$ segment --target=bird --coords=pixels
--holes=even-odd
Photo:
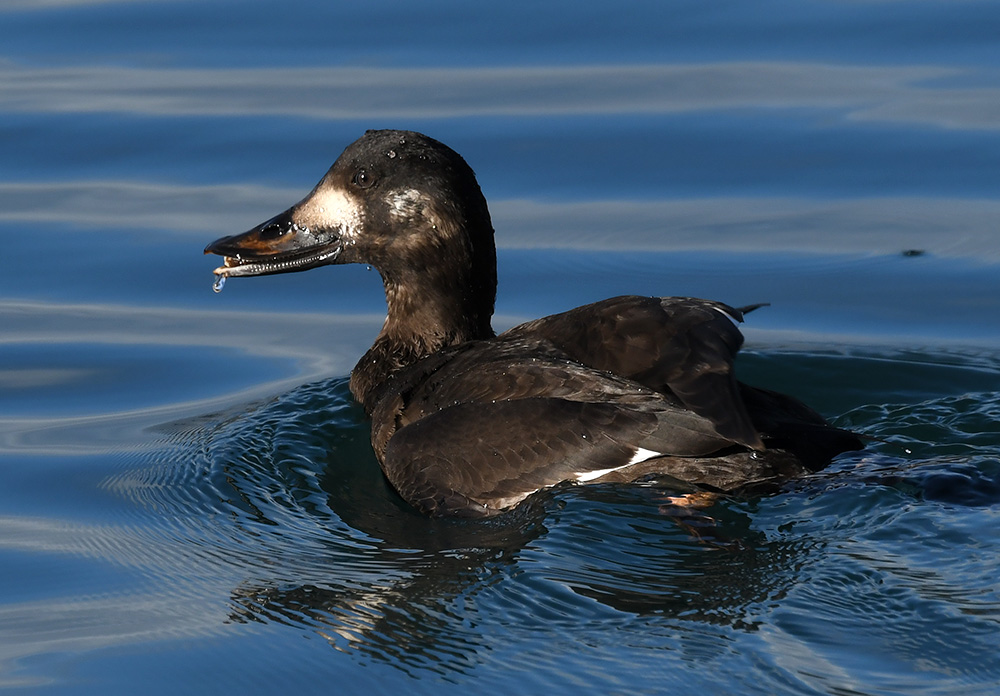
[[[690,297],[618,296],[524,323],[496,335],[491,324],[497,292],[496,246],[489,208],[473,170],[458,152],[429,136],[405,130],[369,130],[347,147],[308,195],[289,209],[243,233],[214,240],[204,251],[224,258],[214,273],[217,279],[298,272],[326,265],[361,263],[378,270],[384,286],[387,317],[373,344],[351,372],[349,388],[370,419],[372,447],[386,479],[406,502],[429,516],[482,518],[504,513],[539,491],[564,483],[639,482],[665,477],[700,490],[732,493],[781,482],[825,468],[836,455],[865,446],[856,434],[829,425],[818,413],[791,396],[741,383],[734,374],[734,359],[744,340],[737,326],[756,305],[741,307]]]

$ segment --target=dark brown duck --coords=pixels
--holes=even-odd
[[[497,336],[491,326],[497,281],[494,233],[486,203],[473,172],[460,155],[438,141],[412,131],[370,131],[347,148],[308,196],[286,211],[243,234],[218,239],[204,250],[226,258],[215,274],[223,278],[302,271],[326,264],[365,263],[377,269],[383,278],[388,312],[382,331],[352,372],[350,388],[372,419],[372,444],[386,477],[405,500],[431,515],[487,516],[508,509],[536,491],[563,482],[633,481],[659,474],[710,489],[732,491],[783,480],[825,467],[836,454],[863,447],[855,435],[829,426],[816,412],[789,396],[744,385],[735,379],[732,362],[744,339],[733,322],[742,321],[744,311],[714,301],[673,297],[617,297],[519,325]]]

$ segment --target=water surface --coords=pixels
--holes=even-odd
[[[260,2],[161,0],[15,0],[0,8],[5,40],[0,53],[0,236],[0,685],[15,693],[462,692],[489,684],[529,693],[993,694],[1000,688],[1000,533],[1000,246],[997,233],[1000,100],[995,5],[981,2],[682,2],[505,4]],[[346,145],[372,126],[417,129],[452,145],[472,163],[491,205],[500,252],[496,328],[620,293],[700,295],[736,304],[772,303],[749,316],[737,372],[746,381],[795,394],[840,425],[872,437],[868,450],[842,456],[828,469],[766,497],[724,499],[685,519],[667,514],[675,490],[653,486],[560,487],[488,523],[428,520],[408,509],[384,483],[368,444],[368,424],[346,388],[348,372],[376,333],[385,313],[378,274],[358,265],[262,279],[235,279],[214,295],[206,242],[250,227],[301,199]]]

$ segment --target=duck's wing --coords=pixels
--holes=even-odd
[[[550,358],[529,342],[490,342],[468,345],[447,355],[434,356],[394,381],[373,412],[372,442],[387,478],[406,500],[429,514],[488,515],[515,504],[531,493],[564,481],[587,481],[658,455],[689,457],[710,454],[733,445],[708,419],[641,385],[561,358]]]
[[[544,338],[570,359],[598,370],[610,372],[660,392],[676,396],[684,406],[712,421],[719,433],[738,443],[760,450],[763,445],[744,404],[733,370],[733,360],[744,340],[735,323],[743,320],[743,311],[718,302],[682,297],[655,298],[624,295],[516,326],[499,337],[505,339],[525,337]]]
[[[488,516],[514,505],[531,494],[564,481],[586,481],[593,473],[628,465],[638,448],[626,442],[643,439],[655,426],[653,415],[630,412],[614,405],[541,398],[491,404],[461,404],[446,408],[398,430],[389,441],[383,460],[384,473],[403,498],[422,511],[432,515]]]

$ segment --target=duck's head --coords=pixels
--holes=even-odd
[[[473,172],[463,158],[442,143],[414,131],[372,130],[347,147],[309,195],[286,211],[244,233],[219,239],[206,246],[205,252],[225,256],[224,264],[213,271],[221,277],[252,276],[301,271],[328,264],[365,263],[379,270],[385,284],[390,323],[407,319],[407,324],[424,323],[423,331],[456,332],[447,324],[458,322],[462,340],[488,335],[496,289],[496,259],[493,231],[487,206]]]

